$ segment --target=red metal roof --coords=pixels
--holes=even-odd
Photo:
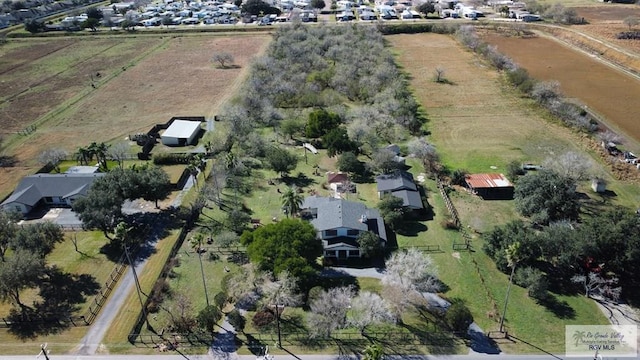
[[[496,188],[513,187],[513,184],[502,174],[491,173],[493,174],[475,174],[467,175],[465,180],[468,186],[473,189],[484,188]]]
[[[344,182],[348,180],[348,177],[346,173],[338,172],[328,172],[327,175],[328,183],[340,183]]]

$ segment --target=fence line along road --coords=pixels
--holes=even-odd
[[[468,355],[386,355],[384,360],[485,360],[489,359],[512,360],[534,360],[565,359],[564,354],[552,355],[548,354],[526,355],[504,355],[470,354]],[[48,355],[51,360],[159,360],[206,360],[219,359],[210,355],[192,355],[184,354],[176,355],[176,353],[151,355],[89,355],[85,356],[71,355],[56,355],[51,353]],[[353,355],[319,354],[294,354],[287,351],[283,354],[279,353],[273,354],[275,348],[271,348],[270,355],[274,356],[275,360],[361,360],[360,356]],[[0,356],[0,360],[34,360],[35,356]],[[235,360],[257,360],[257,355],[235,355],[231,358]],[[593,360],[593,356],[587,357],[572,357],[567,359],[576,360]],[[35,350],[40,350],[37,346]]]

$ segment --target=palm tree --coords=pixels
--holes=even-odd
[[[511,287],[513,281],[513,277],[515,272],[516,266],[520,260],[520,242],[514,242],[505,249],[507,263],[510,268],[511,266],[511,273],[509,279],[509,284],[508,284],[504,307],[502,315],[500,322],[500,327],[499,331],[504,333],[504,322],[506,315],[507,306]]]
[[[294,185],[295,186],[288,187],[282,194],[282,205],[286,212],[288,218],[290,213],[293,217],[298,213],[303,202],[303,198],[301,194],[298,190],[298,187]]]
[[[84,147],[79,147],[75,155],[76,159],[79,163],[81,165],[88,165],[89,160],[93,157],[92,156],[91,152],[88,148]]]
[[[99,164],[100,169],[104,170],[104,171],[108,170],[107,159],[107,155],[109,146],[103,142],[99,143],[93,142],[89,145],[88,149],[91,155],[91,159],[95,155],[96,158]]]
[[[365,360],[380,360],[384,359],[384,352],[382,346],[376,343],[377,344],[372,344],[368,346],[364,349],[364,353],[362,359]]]

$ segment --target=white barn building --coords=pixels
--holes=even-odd
[[[174,120],[170,126],[161,135],[161,140],[164,145],[177,146],[184,146],[192,144],[198,135],[201,129],[199,121],[178,120]]]

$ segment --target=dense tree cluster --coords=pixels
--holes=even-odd
[[[18,226],[15,222],[16,218],[6,212],[0,211],[0,301],[14,304],[7,319],[12,323],[11,331],[20,336],[27,337],[35,335],[40,329],[44,333],[56,331],[57,328],[64,327],[69,317],[75,309],[76,305],[84,301],[84,296],[94,293],[99,285],[91,277],[71,275],[63,272],[57,267],[47,265],[45,258],[54,248],[56,244],[64,241],[64,235],[60,226],[49,222],[22,225]],[[24,290],[36,289],[39,296],[36,300],[22,298]],[[36,320],[41,322],[45,320],[58,325],[41,328],[29,323]]]
[[[287,271],[294,277],[301,281],[301,286],[308,286],[310,280],[316,275],[316,259],[322,255],[322,244],[317,239],[315,228],[308,222],[295,219],[285,219],[273,224],[263,226],[252,232],[245,232],[241,237],[241,242],[247,246],[247,253],[252,262],[256,264],[261,270],[272,272],[277,276],[283,271]]]
[[[295,24],[279,28],[266,55],[255,62],[242,98],[237,105],[244,109],[247,121],[271,125],[281,117],[277,114],[289,108],[301,108],[314,107],[329,108],[338,106],[347,101],[354,105],[341,112],[348,129],[354,121],[366,125],[367,133],[384,134],[393,138],[400,132],[408,130],[415,133],[419,131],[422,124],[417,104],[407,87],[406,81],[395,65],[391,54],[385,47],[381,34],[373,27],[347,26],[329,26],[309,27]],[[309,127],[312,136],[323,136]],[[331,127],[321,130],[326,133]]]
[[[515,282],[526,287],[541,286],[540,282],[548,282],[548,286],[560,291],[568,291],[576,287],[567,281],[576,274],[588,277],[590,273],[596,273],[605,278],[619,278],[624,287],[623,291],[630,297],[638,287],[638,281],[640,273],[640,218],[631,211],[621,208],[616,208],[593,215],[577,225],[566,222],[556,222],[540,229],[535,229],[520,221],[515,221],[501,227],[497,227],[486,235],[485,252],[495,260],[499,270],[507,271],[506,249],[515,242],[519,243],[519,259],[518,266],[521,270]],[[530,267],[538,271],[525,270]]]
[[[171,193],[170,181],[166,172],[157,166],[142,166],[125,169],[116,168],[105,175],[95,180],[86,196],[79,199],[73,204],[73,209],[82,221],[85,228],[96,228],[102,231],[108,239],[112,239],[109,234],[122,219],[122,205],[126,199],[134,200],[141,198],[148,201],[158,201],[166,198]]]
[[[517,209],[525,216],[529,216],[534,223],[546,224],[561,220],[575,220],[578,218],[580,206],[576,189],[577,185],[575,180],[571,177],[567,175],[563,175],[547,169],[529,174],[520,178],[517,186],[515,190],[515,200]]]

